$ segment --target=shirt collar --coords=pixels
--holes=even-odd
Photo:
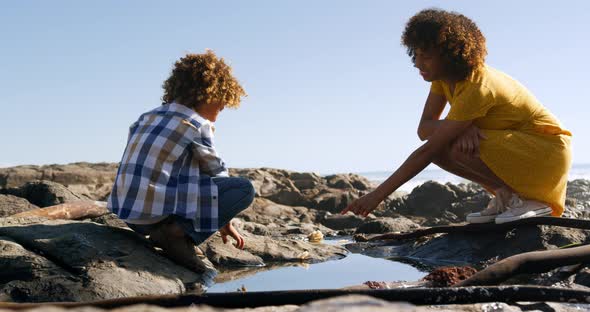
[[[179,113],[186,116],[188,118],[195,120],[202,125],[207,124],[212,124],[212,122],[198,114],[197,112],[181,104],[175,103],[177,102],[173,102],[165,105],[168,105],[168,111],[175,112]]]

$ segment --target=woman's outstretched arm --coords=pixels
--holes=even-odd
[[[398,169],[386,180],[370,193],[357,199],[341,212],[343,214],[350,211],[356,214],[366,216],[377,207],[378,204],[402,185],[420,172],[431,163],[434,158],[448,146],[454,139],[460,135],[471,126],[472,121],[461,121],[441,120],[437,129],[430,136],[427,142],[414,151]]]

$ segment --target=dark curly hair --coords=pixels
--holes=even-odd
[[[450,12],[439,9],[427,9],[421,11],[412,17],[407,23],[401,39],[403,45],[407,47],[407,52],[414,63],[416,49],[427,51],[434,49],[440,52],[441,56],[446,63],[448,70],[459,78],[464,79],[468,77],[474,69],[484,64],[487,53],[485,38],[477,26],[472,20],[461,14],[454,12]]]
[[[231,67],[224,62],[223,58],[218,58],[212,50],[208,50],[203,54],[188,54],[176,62],[170,76],[163,84],[164,94],[162,98],[164,105],[175,101],[192,108],[215,101],[223,101],[226,107],[236,108],[240,105],[241,97],[246,96],[245,91],[235,77],[233,76]]]

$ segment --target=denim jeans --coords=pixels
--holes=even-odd
[[[214,177],[213,182],[217,185],[218,191],[218,220],[220,228],[226,225],[234,217],[242,211],[249,207],[255,197],[255,192],[251,182],[247,179],[239,177]],[[153,224],[148,224],[144,225],[127,223],[132,230],[144,235],[148,235],[151,231],[164,222],[173,222],[180,226],[188,236],[190,236],[197,245],[199,245],[216,232],[195,232],[192,220],[183,218],[175,215],[171,215],[163,221]]]

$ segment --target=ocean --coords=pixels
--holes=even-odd
[[[415,187],[427,181],[431,180],[443,183],[450,182],[456,184],[470,182],[441,169],[432,169],[428,168],[406,183],[399,188],[398,191],[410,192]],[[574,164],[569,173],[569,180],[580,179],[586,179],[590,180],[590,164]],[[374,171],[370,172],[359,172],[358,174],[365,177],[375,183],[381,183],[391,175],[394,171]]]

